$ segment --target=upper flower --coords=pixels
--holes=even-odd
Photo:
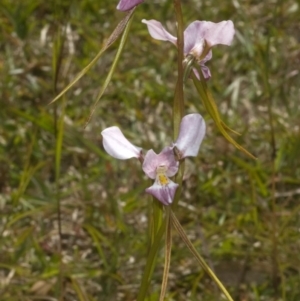
[[[144,158],[142,153],[141,148],[134,145],[127,140],[119,128],[114,126],[106,129],[102,131],[104,150],[113,157],[119,159],[128,159],[134,157],[143,162],[142,168],[146,175],[155,181],[153,185],[145,190],[146,192],[152,195],[165,205],[168,205],[172,203],[178,185],[169,179],[177,173],[179,165],[178,159],[179,160],[189,156],[196,156],[198,152],[205,133],[205,123],[200,114],[188,114],[181,121],[179,134],[177,140],[171,145],[173,146],[166,147],[157,155],[152,149],[148,151]]]
[[[117,4],[117,9],[121,11],[125,11],[129,10],[143,2],[145,0],[120,0],[118,6]]]
[[[188,26],[184,32],[184,52],[185,56],[191,55],[200,65],[203,75],[208,80],[211,76],[209,68],[204,64],[212,58],[211,46],[212,47],[218,44],[229,45],[232,43],[233,37],[235,32],[233,22],[229,20],[230,21],[223,21],[218,23],[214,23],[209,21],[195,21]],[[163,27],[161,23],[155,20],[142,20],[142,22],[146,24],[149,32],[152,37],[158,40],[169,41],[177,46],[177,38],[172,35]]]

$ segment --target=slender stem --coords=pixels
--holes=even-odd
[[[152,230],[151,237],[151,241],[153,242],[156,235],[159,230],[162,223],[163,215],[163,205],[154,198],[153,197],[152,205],[153,217],[152,222],[153,224],[151,228]]]
[[[55,147],[54,170],[55,168],[55,192],[57,216],[58,230],[58,243],[59,265],[58,284],[57,295],[60,301],[64,300],[63,273],[62,248],[62,232],[61,205],[59,184],[61,167],[62,146],[64,130],[64,123],[65,101],[64,97],[60,118],[58,115],[58,107],[55,103],[54,112],[54,125]],[[64,44],[65,41],[66,27],[63,28],[62,24],[62,20],[67,20],[69,17],[69,11],[61,14],[60,6],[59,2],[55,2],[55,6],[56,12],[58,16],[57,23],[57,29],[56,34],[53,45],[53,55],[52,59],[53,77],[53,91],[54,95],[57,94],[58,88],[57,86],[60,80],[59,76],[62,65]]]
[[[169,271],[171,258],[172,238],[171,226],[170,219],[170,214],[171,208],[168,206],[165,207],[166,211],[166,231],[165,250],[165,260],[163,277],[162,284],[161,292],[159,301],[163,301],[165,296],[167,287]]]
[[[197,251],[185,233],[180,223],[173,212],[171,210],[171,219],[172,223],[182,239],[188,248],[195,257],[200,265],[205,271],[212,279],[217,285],[229,301],[233,301],[233,300],[229,293],[221,282],[210,268],[206,263],[205,261]]]
[[[184,53],[184,29],[183,18],[180,0],[173,0],[177,24],[177,37],[178,57],[177,64],[178,72],[178,76],[176,84],[175,91],[173,107],[173,136],[174,142],[177,138],[179,133],[179,129],[181,120],[184,115],[184,93],[183,89],[184,81],[184,71],[183,67]],[[179,169],[175,179],[176,183],[179,184],[172,207],[175,211],[178,204],[178,201],[180,196],[184,171],[184,160],[180,162]]]
[[[276,294],[278,293],[278,287],[279,289],[278,280],[278,236],[277,213],[277,209],[275,197],[276,185],[276,168],[275,164],[276,156],[276,146],[275,131],[273,114],[272,109],[272,105],[273,93],[272,89],[270,85],[269,76],[270,54],[270,37],[268,37],[266,46],[264,50],[263,55],[260,57],[262,69],[262,77],[264,85],[264,91],[267,103],[268,122],[270,127],[270,145],[271,151],[270,158],[272,169],[270,195],[271,193],[270,204],[271,217],[270,221],[272,230],[271,232],[272,246],[271,254],[272,262],[272,273],[273,287]],[[276,11],[274,11],[274,15],[276,15]]]
[[[178,58],[178,76],[175,91],[174,101],[173,108],[173,127],[174,131],[173,134],[174,142],[178,136],[179,130],[180,122],[184,114],[184,103],[183,82],[184,74],[183,67],[183,63],[184,55],[183,51],[184,43],[184,38],[183,31],[184,33],[183,24],[183,19],[181,7],[181,0],[174,0],[174,8],[176,16],[177,26],[177,36]]]
[[[270,203],[271,211],[271,215],[272,237],[272,266],[273,286],[276,293],[278,292],[278,250],[278,240],[277,235],[278,231],[277,218],[277,209],[275,197],[276,185],[276,168],[275,164],[276,156],[276,144],[274,122],[273,118],[272,105],[272,90],[270,86],[269,79],[269,62],[268,58],[270,38],[268,38],[267,44],[267,48],[265,57],[265,83],[267,94],[268,121],[269,122],[270,130],[271,163],[272,164],[271,187],[271,205]]]
[[[57,212],[58,234],[58,247],[59,261],[58,292],[59,300],[63,301],[63,273],[62,250],[62,233],[61,210],[61,206],[59,186],[60,171],[61,149],[61,144],[63,132],[63,123],[61,124],[63,116],[60,119],[58,116],[58,107],[55,103],[54,112],[54,124],[55,146],[55,183],[55,188],[56,208]],[[57,87],[59,71],[61,66],[62,58],[63,46],[64,38],[62,35],[61,30],[59,27],[58,30],[56,40],[54,44],[53,63],[54,72],[53,81],[53,90],[55,95],[57,92]]]
[[[151,279],[152,274],[154,269],[154,266],[156,261],[157,255],[160,245],[165,228],[166,223],[166,219],[164,219],[155,237],[148,254],[147,261],[140,286],[138,295],[136,300],[139,301],[144,301]]]

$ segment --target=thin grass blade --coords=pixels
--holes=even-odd
[[[224,294],[229,301],[233,301],[233,300],[229,293],[221,282],[210,268],[206,263],[205,261],[197,251],[185,233],[180,223],[173,212],[171,210],[171,219],[172,223],[180,236],[188,248],[197,260],[200,265],[212,279]]]
[[[122,52],[125,46],[126,42],[130,29],[131,24],[133,18],[129,18],[128,22],[125,25],[125,29],[123,34],[116,54],[114,58],[114,60],[107,76],[102,87],[99,92],[90,114],[85,124],[84,129],[87,126],[93,115],[97,105],[105,91],[109,83],[116,68],[118,62],[120,58]]]
[[[117,39],[124,29],[131,18],[135,9],[134,7],[133,9],[129,10],[127,14],[119,23],[102,48],[91,62],[81,71],[78,74],[71,82],[71,83],[67,85],[67,87],[62,90],[49,104],[49,105],[55,102],[63,95],[81,79],[95,64],[97,61],[102,55]]]
[[[234,133],[238,133],[236,131],[232,130],[222,121],[213,97],[208,89],[205,81],[202,74],[201,70],[199,70],[199,73],[201,77],[202,77],[200,82],[192,71],[191,76],[194,84],[205,107],[207,111],[210,115],[214,121],[217,127],[226,140],[236,147],[238,149],[253,159],[257,158],[254,156],[248,151],[235,141],[227,132],[227,130],[229,130]]]

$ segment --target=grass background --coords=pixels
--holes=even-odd
[[[124,14],[115,10],[117,1],[78,1],[2,0],[0,6],[0,100],[0,300],[56,300],[62,289],[65,300],[135,300],[147,253],[147,212],[150,199],[143,191],[149,184],[136,160],[122,161],[114,160],[103,151],[100,132],[108,126],[117,125],[134,144],[159,151],[172,140],[172,104],[176,79],[177,53],[172,44],[153,40],[140,19],[158,19],[175,35],[175,18],[171,1],[147,1],[137,9],[126,46],[112,80],[87,128],[83,127],[117,50],[118,42],[111,47],[83,79],[55,105],[47,106],[51,99],[92,60]],[[224,140],[205,111],[190,80],[185,87],[186,113],[200,112],[207,121],[207,133],[198,157],[187,160],[181,200],[177,215],[190,238],[237,300],[300,300],[300,217],[299,213],[300,177],[300,135],[299,86],[300,40],[299,1],[291,0],[242,1],[238,0],[218,2],[210,1],[184,0],[182,6],[186,26],[194,20],[209,20],[215,22],[230,19],[235,23],[236,33],[232,47],[221,46],[213,48],[213,59],[208,63],[213,77],[208,83],[224,120],[229,126],[242,134],[237,140],[258,158],[255,162],[236,150]],[[167,300],[223,300],[218,291],[197,265],[178,236],[174,236]],[[158,300],[164,259],[162,251],[155,271],[148,300]],[[58,231],[57,200],[61,203],[61,220],[62,242],[60,246]]]

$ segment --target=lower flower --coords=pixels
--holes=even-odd
[[[177,188],[179,185],[171,181],[169,177],[173,177],[178,171],[179,165],[179,161],[187,157],[192,157],[197,156],[199,149],[205,133],[205,123],[200,114],[188,114],[181,120],[179,135],[175,142],[170,146],[165,147],[158,155],[151,149],[144,155],[141,148],[134,145],[126,138],[118,127],[114,126],[106,129],[102,131],[103,141],[103,146],[107,153],[113,157],[121,160],[133,158],[137,158],[142,164],[142,168],[145,174],[150,178],[155,180],[153,185],[146,189],[146,193],[152,195],[165,205],[170,205],[173,201]]]
[[[166,167],[164,166],[159,166],[156,171],[157,175],[154,184],[150,187],[145,190],[148,194],[152,195],[165,205],[170,205],[173,201],[176,191],[176,190],[179,185],[175,183],[168,178],[166,174]]]

